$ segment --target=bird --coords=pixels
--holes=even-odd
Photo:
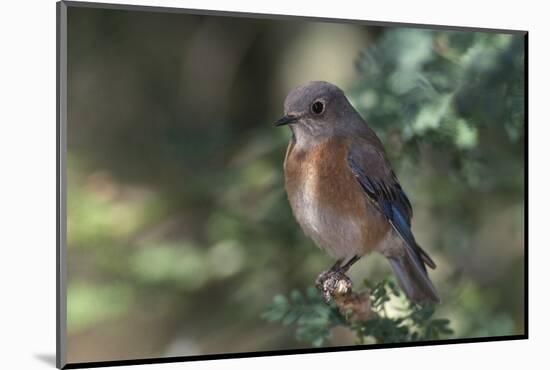
[[[318,285],[332,275],[344,276],[351,266],[361,258],[373,252],[381,253],[388,260],[400,286],[410,301],[420,304],[440,303],[440,298],[428,274],[427,267],[435,269],[436,265],[432,259],[418,244],[411,230],[412,206],[393,169],[381,141],[373,130],[351,104],[340,87],[324,81],[311,81],[295,88],[289,92],[284,102],[284,115],[273,125],[289,127],[292,133],[283,162],[285,191],[294,216],[304,233],[321,249],[337,260],[331,269],[318,276]]]

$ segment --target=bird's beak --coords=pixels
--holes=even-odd
[[[285,115],[274,123],[275,126],[281,126],[294,123],[298,120],[298,117],[297,117],[293,115]]]

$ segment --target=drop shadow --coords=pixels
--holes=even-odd
[[[34,357],[46,364],[55,367],[56,365],[56,355],[54,354],[35,354]]]

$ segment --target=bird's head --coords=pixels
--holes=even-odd
[[[340,133],[351,132],[358,125],[364,125],[363,121],[349,102],[341,89],[331,83],[320,81],[313,81],[297,87],[288,94],[284,103],[284,116],[274,123],[278,126],[289,125],[298,142],[312,142],[324,139]]]

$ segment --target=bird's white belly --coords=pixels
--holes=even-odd
[[[308,176],[301,186],[289,199],[295,216],[302,228],[305,234],[311,238],[319,247],[335,258],[344,258],[364,254],[364,247],[362,244],[361,221],[354,217],[339,213],[334,209],[329,206],[322,205],[318,202],[317,191],[319,178],[316,176]]]

